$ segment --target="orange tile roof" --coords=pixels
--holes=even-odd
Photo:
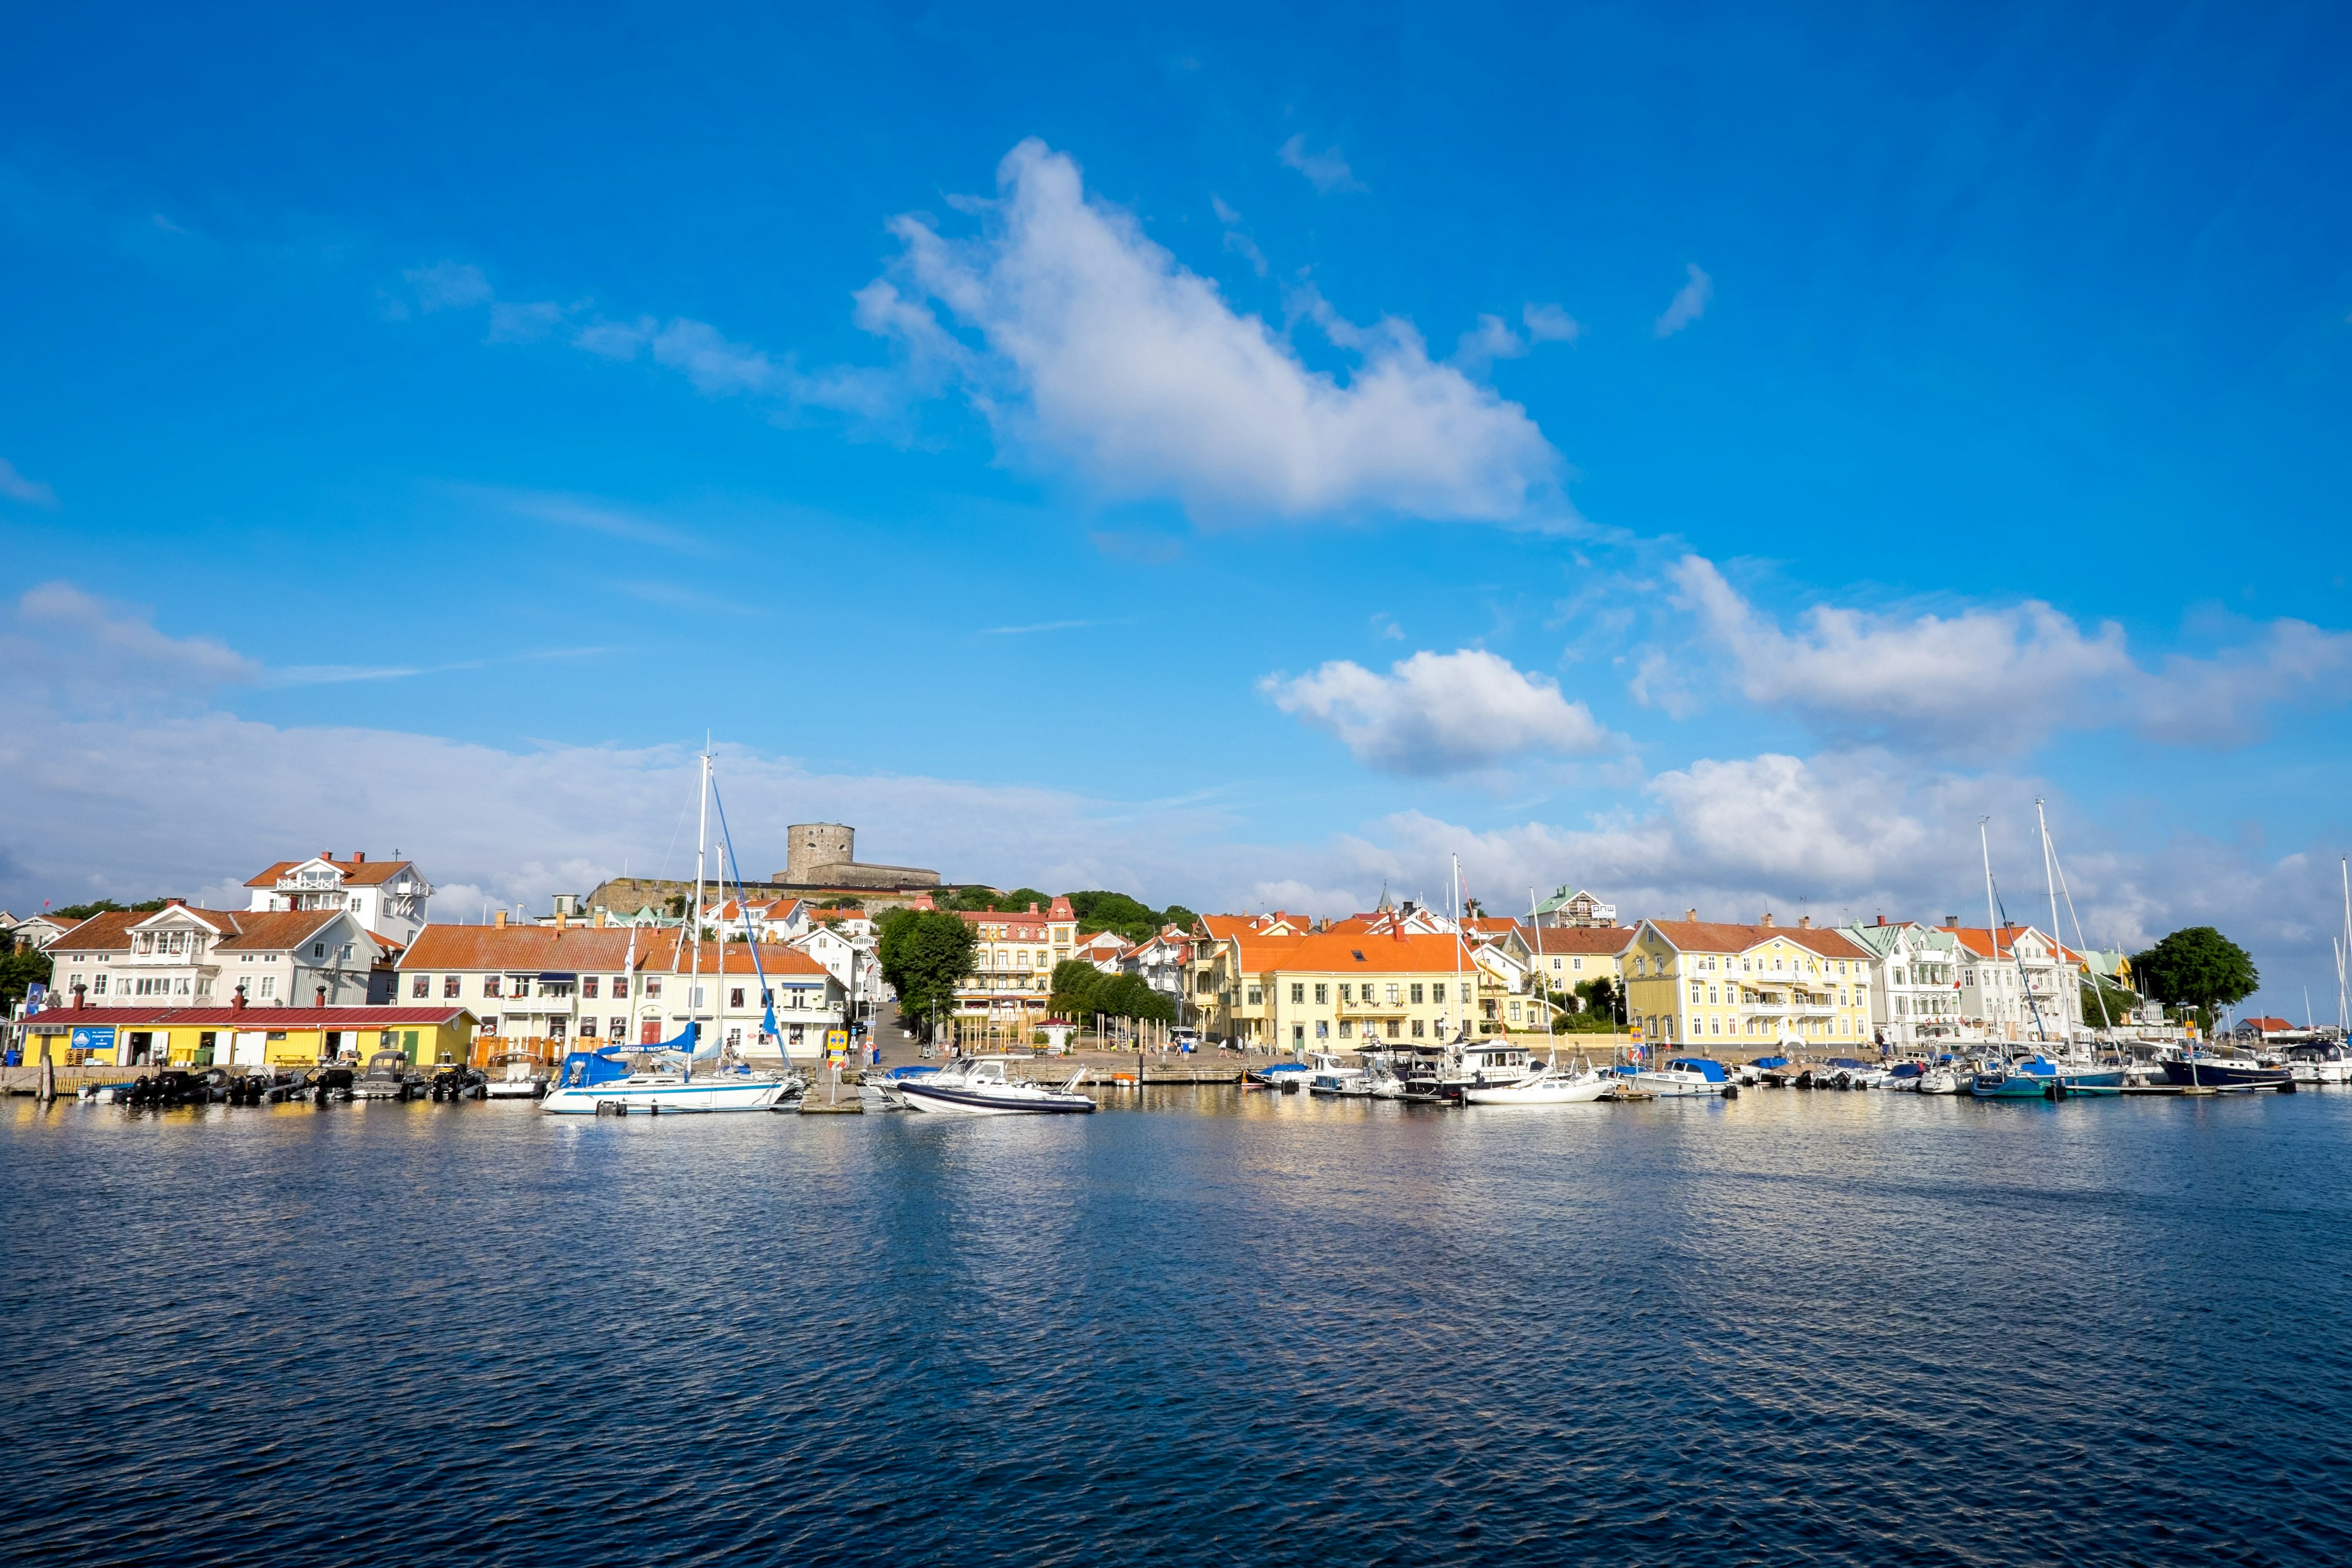
[[[276,911],[226,911],[180,904],[174,907],[195,918],[220,935],[214,951],[278,951],[289,949],[310,938],[319,930],[341,918],[344,911],[338,910]],[[103,911],[70,927],[53,942],[51,951],[128,951],[131,928],[169,911]]]
[[[1622,954],[1636,934],[1635,928],[1612,927],[1533,927],[1520,925],[1517,929],[1533,952],[1544,954]]]
[[[1328,932],[1285,938],[1259,938],[1244,943],[1244,971],[1282,971],[1341,973],[1452,973],[1458,968],[1467,976],[1475,965],[1453,935],[1408,933],[1404,935]],[[1245,962],[1251,949],[1263,947],[1268,963]]]
[[[381,884],[391,879],[396,873],[411,869],[414,863],[408,860],[370,861],[352,859],[335,859],[329,855],[278,862],[243,884],[248,887],[273,887],[279,877],[313,858],[327,860],[341,872],[345,884],[362,886]]]
[[[1967,949],[1979,957],[1994,957],[1992,928],[1945,926],[1936,928],[1954,936]],[[2000,957],[2010,957],[2017,938],[2029,931],[2046,942],[2052,939],[2029,925],[2011,924],[2001,927],[2000,931]],[[2081,957],[2061,943],[2053,943],[2063,959],[2070,962],[2081,962]]]
[[[1868,952],[1832,929],[1725,922],[1652,920],[1647,923],[1661,932],[1676,949],[1687,952],[1739,952],[1775,939],[1782,939],[1832,959],[1868,959]]]
[[[629,958],[631,931],[626,927],[427,925],[409,947],[398,965],[404,972],[441,970],[575,972],[621,972]],[[636,931],[635,973],[683,974],[693,966],[693,942],[683,931]],[[779,943],[761,943],[758,964],[767,974],[827,973],[823,965],[800,950]],[[755,968],[748,943],[731,942],[725,944],[725,973],[752,973]],[[700,961],[703,973],[719,973],[719,942],[705,941]]]

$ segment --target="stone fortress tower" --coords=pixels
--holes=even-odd
[[[926,868],[856,862],[855,856],[855,828],[839,823],[795,824],[788,828],[787,867],[776,874],[774,882],[792,889],[898,890],[940,886],[939,872]]]

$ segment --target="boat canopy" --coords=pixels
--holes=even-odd
[[[1725,1067],[1712,1059],[1701,1058],[1679,1058],[1670,1059],[1666,1064],[1669,1068],[1698,1072],[1710,1083],[1720,1083],[1728,1081]]]
[[[1769,1056],[1752,1059],[1750,1065],[1766,1070],[1789,1066],[1789,1058],[1783,1056]]]
[[[626,1064],[616,1060],[602,1052],[572,1052],[566,1056],[559,1074],[558,1086],[563,1088],[585,1088],[626,1079],[632,1074]]]
[[[1831,1067],[1850,1069],[1865,1068],[1869,1064],[1856,1058],[1846,1057],[1828,1059],[1826,1065]]]
[[[1915,1062],[1905,1062],[1896,1065],[1891,1069],[1890,1077],[1898,1080],[1904,1080],[1923,1076],[1926,1069],[1919,1064]]]
[[[594,1054],[610,1062],[618,1062],[630,1056],[645,1054],[670,1054],[698,1057],[706,1053],[698,1047],[699,1037],[699,1023],[689,1021],[678,1035],[655,1045],[632,1045],[625,1042],[614,1042]]]

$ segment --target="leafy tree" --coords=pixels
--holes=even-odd
[[[44,911],[54,918],[73,921],[80,921],[103,912],[155,912],[164,908],[167,900],[159,897],[125,906],[110,899],[100,899],[84,903],[66,906]]]
[[[2212,927],[2200,926],[2178,930],[2131,960],[2133,973],[2141,978],[2150,994],[2166,1003],[2199,1009],[2209,1015],[2214,1007],[2230,1005],[2254,993],[2259,984],[2259,973],[2249,953]]]
[[[942,910],[972,912],[991,912],[996,910],[996,896],[992,889],[982,887],[967,886],[942,890],[935,899]]]
[[[1577,983],[1574,990],[1585,1015],[1608,1020],[1612,1026],[1618,1021],[1623,999],[1616,982],[1610,977],[1602,976]]]
[[[1164,922],[1176,925],[1188,933],[1199,919],[1194,911],[1179,904],[1171,904],[1162,913]]]
[[[1072,891],[1066,895],[1085,931],[1109,931],[1130,942],[1139,942],[1150,939],[1164,924],[1177,923],[1188,931],[1197,918],[1192,910],[1175,904],[1159,911],[1127,894],[1102,890]]]
[[[951,911],[897,909],[886,912],[877,923],[877,954],[883,976],[897,993],[903,1023],[928,1030],[934,1007],[944,1016],[953,1013],[955,985],[972,971],[976,935],[973,926]]]
[[[26,994],[30,984],[48,984],[53,976],[53,965],[48,954],[28,946],[22,949],[10,948],[0,949],[0,1009],[11,1007]]]
[[[1056,965],[1052,974],[1050,1007],[1062,1016],[1082,1023],[1097,1014],[1124,1018],[1173,1022],[1175,1011],[1172,1001],[1150,988],[1139,974],[1105,973],[1085,960],[1066,960]]]
[[[2123,1024],[2129,1012],[2141,1005],[2139,996],[2127,989],[2103,979],[2094,978],[2080,984],[2080,1002],[2082,1020],[2085,1026],[2094,1028]]]
[[[1005,913],[1022,913],[1026,911],[1033,903],[1042,910],[1052,903],[1051,896],[1033,888],[1022,887],[995,898],[992,907],[995,911]]]

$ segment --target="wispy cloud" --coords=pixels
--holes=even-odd
[[[1248,261],[1258,277],[1265,278],[1269,272],[1269,262],[1244,223],[1240,214],[1223,200],[1212,194],[1213,211],[1224,229],[1223,248],[1240,255]]]
[[[1318,152],[1308,151],[1303,133],[1291,136],[1277,150],[1277,156],[1284,164],[1303,174],[1323,194],[1360,193],[1369,188],[1356,177],[1337,144]]]
[[[458,486],[458,492],[481,499],[517,515],[551,525],[586,531],[688,555],[709,558],[719,553],[717,545],[681,528],[650,520],[606,501],[559,493],[505,489],[488,487]]]
[[[1025,625],[983,628],[975,635],[985,636],[1019,636],[1083,628],[1135,625],[1133,616],[1115,619],[1071,619]]]
[[[1654,323],[1654,336],[1661,339],[1673,335],[1701,318],[1712,299],[1713,280],[1707,273],[1695,263],[1687,265],[1687,280]]]
[[[1495,360],[1518,358],[1529,353],[1537,343],[1548,342],[1573,342],[1583,333],[1583,326],[1557,305],[1527,304],[1521,316],[1528,331],[1524,338],[1496,314],[1481,314],[1475,328],[1459,338],[1453,362],[1473,374],[1483,374]]]
[[[23,503],[53,510],[59,504],[57,496],[50,485],[29,479],[14,467],[7,459],[0,457],[0,495]]]

